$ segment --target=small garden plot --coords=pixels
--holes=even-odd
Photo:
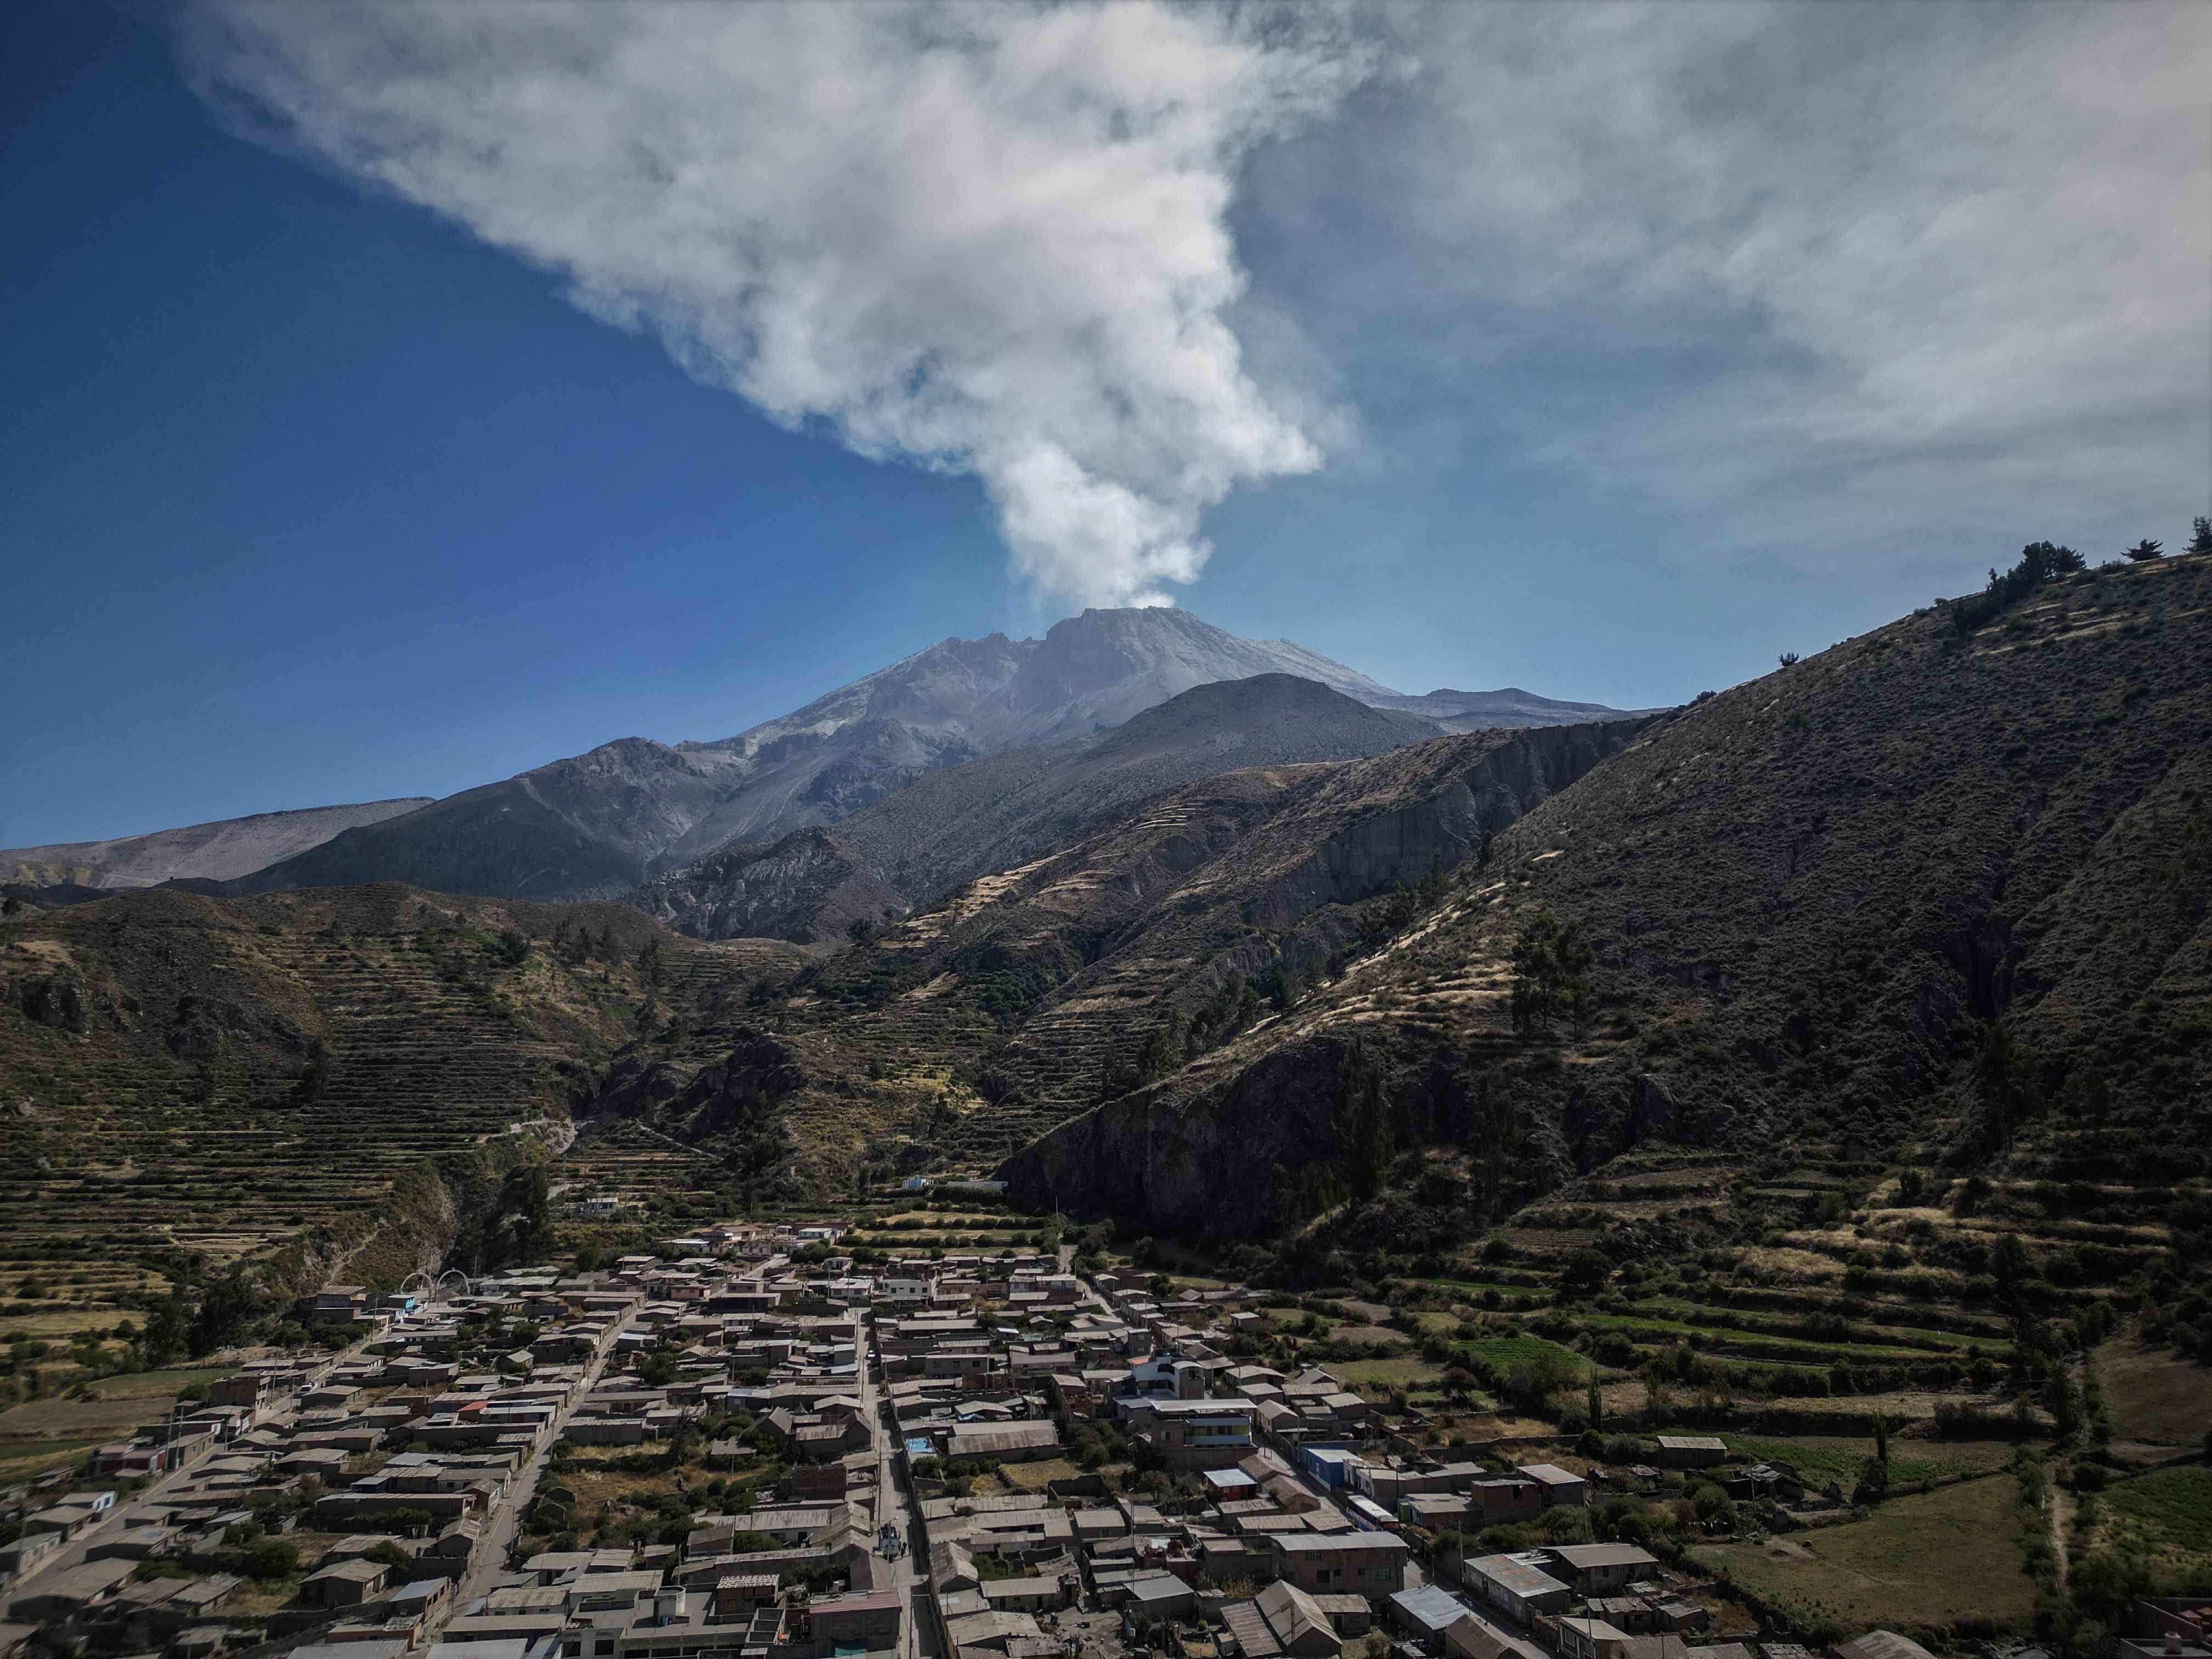
[[[191,1388],[210,1384],[231,1374],[235,1367],[227,1365],[154,1370],[118,1375],[92,1381],[83,1386],[103,1399],[119,1400],[173,1399]]]
[[[1454,1352],[1482,1360],[1503,1378],[1517,1369],[1534,1369],[1562,1363],[1571,1369],[1571,1375],[1578,1386],[1589,1376],[1589,1361],[1560,1345],[1531,1334],[1523,1334],[1509,1336],[1480,1338],[1453,1344]]]
[[[1374,1386],[1384,1388],[1433,1386],[1441,1379],[1442,1369],[1416,1356],[1400,1357],[1328,1363],[1326,1368],[1348,1387]]]
[[[2201,1575],[2212,1571],[2212,1468],[2198,1467],[2163,1470],[2114,1484],[2102,1495],[2099,1542],[2128,1558]]]
[[[1065,1459],[1052,1459],[1004,1465],[998,1472],[1006,1483],[1017,1492],[1042,1492],[1051,1482],[1079,1479],[1085,1474],[1075,1463]]]
[[[15,1484],[79,1462],[99,1446],[106,1443],[113,1437],[104,1435],[91,1438],[61,1437],[0,1440],[0,1486]]]
[[[1733,1455],[1759,1462],[1785,1462],[1817,1485],[1834,1480],[1848,1492],[1874,1455],[1875,1447],[1870,1437],[1819,1436],[1776,1437],[1726,1434],[1722,1437]],[[1892,1486],[2001,1469],[2010,1464],[2014,1451],[2011,1443],[1996,1441],[1928,1441],[1893,1437],[1889,1445]]]
[[[2198,1446],[2212,1419],[2212,1371],[2130,1339],[2107,1342],[2096,1352],[2095,1363],[2116,1438],[2163,1445]]]
[[[1705,1547],[1692,1553],[1701,1565],[1790,1612],[1809,1632],[1825,1637],[1852,1633],[1876,1625],[1905,1631],[1943,1632],[1966,1620],[2014,1628],[2024,1626],[2033,1612],[2034,1585],[2023,1570],[2016,1512],[2017,1483],[2008,1474],[1885,1503],[1870,1519],[1755,1543]]]

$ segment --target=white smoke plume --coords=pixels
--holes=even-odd
[[[574,303],[605,322],[653,332],[687,371],[798,428],[820,422],[860,454],[978,475],[996,507],[1017,572],[1045,595],[1088,605],[1161,604],[1205,563],[1200,516],[1240,483],[1317,468],[1315,439],[1253,381],[1224,314],[1244,285],[1225,217],[1240,161],[1254,144],[1328,112],[1364,72],[1363,56],[1322,15],[1172,9],[1162,5],[620,4],[298,4],[295,0],[207,0],[183,15],[179,51],[196,88],[243,130],[416,203],[562,279]]]

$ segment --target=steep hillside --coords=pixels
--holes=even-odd
[[[627,907],[458,900],[393,884],[240,900],[143,890],[0,923],[0,1177],[10,1195],[0,1224],[0,1257],[161,1261],[179,1248],[223,1261],[294,1242],[336,1271],[348,1253],[372,1248],[392,1183],[434,1155],[466,1151],[535,1123],[554,1146],[566,1144],[616,1054],[672,1019],[702,1018],[803,960],[788,947],[757,943],[707,946],[670,937]]]
[[[1252,1237],[1377,1189],[1394,1153],[1430,1144],[1470,1148],[1479,1162],[1473,1216],[1495,1218],[1637,1146],[1659,1140],[1740,1154],[1895,1159],[1925,1170],[2154,1188],[2212,1170],[2212,562],[2200,558],[2061,577],[1991,617],[1986,605],[1925,611],[1651,723],[1637,742],[1501,835],[1486,869],[1468,872],[1374,951],[1215,1054],[1051,1133],[1006,1166],[1020,1190],[1193,1233]],[[1516,1030],[1512,994],[1572,988],[1573,974],[1530,928],[1540,915],[1573,927],[1590,953],[1584,1014]]]
[[[769,848],[735,848],[652,883],[629,899],[678,931],[710,939],[756,933],[805,942],[842,939],[850,922],[897,914],[961,881],[1026,862],[1112,823],[1162,790],[1238,767],[1361,758],[1441,734],[1432,723],[1369,707],[1316,682],[1276,674],[1194,688],[1139,714],[1103,736],[1048,750],[1013,750],[925,777],[826,831],[805,830]]]
[[[343,830],[392,818],[430,804],[428,797],[417,797],[261,814],[118,839],[0,850],[0,880],[34,886],[69,884],[97,889],[155,886],[176,878],[228,879],[243,876],[324,843]]]
[[[351,830],[313,849],[228,884],[224,891],[244,895],[394,881],[465,895],[563,899],[616,896],[647,878],[724,797],[731,784],[726,757],[696,757],[647,739],[629,738],[504,781],[461,793],[380,823]]]
[[[932,1167],[994,1159],[1035,1133],[1266,1017],[1267,996],[1327,969],[1413,887],[1438,882],[1493,833],[1632,740],[1635,722],[1436,738],[1358,762],[1246,768],[1148,797],[1141,809],[1060,851],[956,888],[862,946],[823,960],[742,1014],[748,1029],[773,1044],[775,1108],[817,1181],[852,1167]],[[640,1097],[656,1127],[685,1132],[653,1103],[680,1094],[677,1083],[720,1066],[733,1031],[711,1024],[656,1060],[664,1075]],[[752,1085],[727,1078],[715,1085],[741,1095]]]

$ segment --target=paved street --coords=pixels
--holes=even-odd
[[[508,1552],[519,1531],[521,1516],[532,1500],[551,1451],[577,1407],[595,1385],[616,1352],[617,1340],[635,1318],[633,1313],[618,1324],[552,1425],[537,1452],[518,1474],[491,1513],[471,1556],[469,1566],[447,1609],[434,1623],[441,1628],[447,1618],[491,1591],[495,1579],[506,1572]]]
[[[878,1449],[878,1483],[872,1521],[878,1534],[885,1523],[894,1525],[906,1548],[898,1559],[887,1564],[900,1595],[902,1613],[899,1659],[929,1659],[938,1649],[932,1632],[924,1628],[916,1607],[916,1594],[925,1586],[927,1564],[920,1549],[919,1516],[896,1480],[896,1431],[884,1420],[884,1391],[873,1379],[868,1335],[863,1315],[856,1310],[854,1325],[860,1390],[867,1421],[872,1425]]]

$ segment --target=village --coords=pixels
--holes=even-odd
[[[67,1479],[13,1494],[12,1540],[0,1548],[0,1658],[294,1655],[298,1659],[1102,1659],[1149,1654],[1200,1659],[1812,1659],[1802,1637],[1755,1623],[1735,1600],[1632,1540],[1595,1538],[1589,1516],[1625,1497],[1679,1498],[1692,1480],[1771,1513],[1837,1501],[1785,1462],[1746,1462],[1713,1436],[1657,1435],[1619,1462],[1562,1434],[1446,1448],[1420,1443],[1322,1364],[1277,1370],[1254,1359],[1275,1301],[1240,1285],[1195,1289],[1135,1271],[1072,1272],[1067,1248],[1013,1247],[853,1257],[838,1220],[710,1226],[584,1273],[526,1267],[392,1294],[331,1285],[299,1311],[343,1346],[251,1359]],[[2124,1654],[2207,1659],[2205,1606],[2142,1602]],[[1832,1645],[1832,1659],[1927,1659],[1917,1642],[1881,1629]],[[1520,1547],[1481,1548],[1502,1528]]]

